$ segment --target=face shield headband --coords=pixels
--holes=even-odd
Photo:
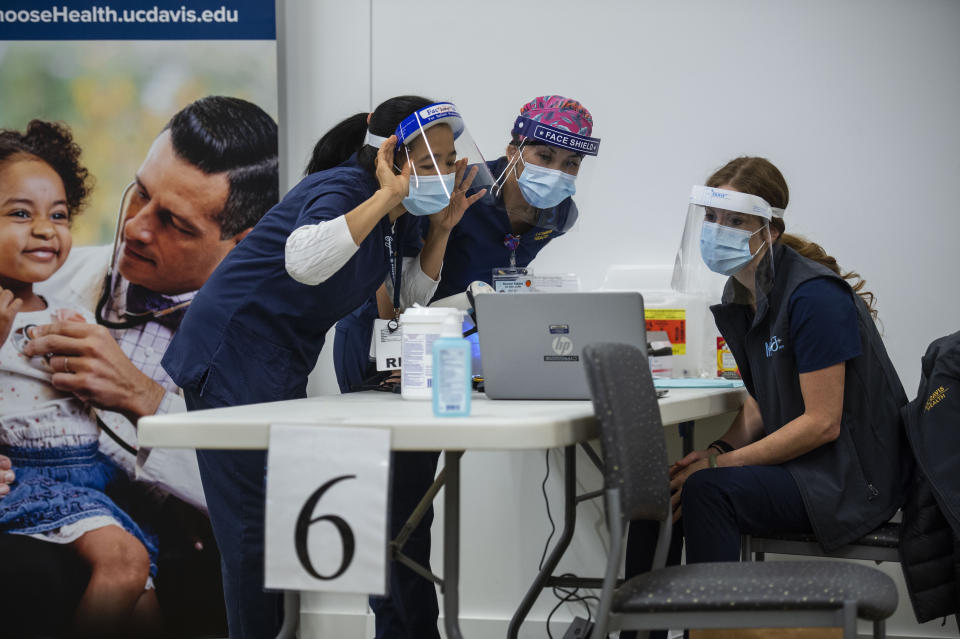
[[[584,155],[597,156],[601,139],[574,134],[565,129],[545,124],[523,116],[518,116],[515,121],[512,133],[518,136]]]
[[[443,102],[429,105],[405,117],[396,128],[393,134],[397,136],[397,146],[400,146],[431,126],[442,121],[450,126],[456,140],[463,132],[465,127],[462,118],[452,103]],[[379,148],[387,138],[375,134],[368,130],[364,141],[365,145]]]
[[[772,207],[761,197],[741,192],[704,186],[693,186],[690,197],[690,204],[710,208],[722,209],[762,217],[769,221],[773,216],[783,218],[786,210]]]

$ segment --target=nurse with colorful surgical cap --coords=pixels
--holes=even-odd
[[[569,230],[579,217],[574,198],[581,175],[582,163],[597,155],[600,140],[592,137],[594,121],[588,109],[576,100],[557,95],[540,96],[524,104],[514,122],[504,156],[485,164],[495,181],[485,196],[474,202],[458,225],[451,231],[434,300],[464,292],[473,281],[493,283],[495,273],[522,272],[546,245]],[[398,562],[391,563],[389,597],[371,597],[371,606],[376,614],[376,639],[410,637],[438,639],[437,627],[438,607],[433,584]],[[337,323],[334,347],[334,365],[342,393],[367,387],[363,382],[377,375],[369,356],[373,321],[389,312],[389,303],[382,289],[375,299]],[[392,536],[396,536],[435,477],[438,452],[404,452],[393,455]],[[406,542],[402,552],[424,566],[429,566],[431,508]]]
[[[578,101],[558,95],[537,97],[524,105],[515,121],[504,156],[487,164],[496,181],[490,194],[477,202],[450,238],[440,284],[435,295],[435,300],[462,292],[474,281],[492,283],[493,269],[527,267],[547,244],[573,227],[578,217],[578,209],[573,198],[580,180],[582,163],[597,155],[600,140],[592,137],[593,119],[589,111]]]

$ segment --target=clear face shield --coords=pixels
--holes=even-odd
[[[451,102],[441,102],[427,106],[407,116],[396,128],[397,146],[394,155],[395,168],[402,169],[404,162],[409,163],[411,171],[408,195],[401,203],[409,213],[419,216],[435,214],[443,210],[457,191],[471,194],[482,189],[489,191],[493,183],[493,178],[476,143],[467,130],[462,117]],[[368,134],[367,143],[378,146],[383,142],[382,138]]]
[[[508,145],[506,164],[496,177],[493,196],[500,198],[512,218],[521,220],[535,227],[566,232],[574,226],[578,216],[575,208],[566,203],[578,190],[589,191],[584,185],[592,181],[592,162],[589,158],[597,155],[601,139],[575,134],[561,127],[549,125],[520,115],[515,121],[513,132],[522,139],[517,146]]]
[[[765,297],[773,285],[774,271],[769,223],[772,216],[783,216],[783,210],[773,208],[760,197],[735,191],[694,185],[691,193],[686,222],[675,263],[672,286],[678,292],[706,296],[713,299],[719,299],[722,290],[723,301],[756,302]]]

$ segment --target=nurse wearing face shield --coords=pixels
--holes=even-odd
[[[492,180],[470,156],[457,147],[469,148],[464,123],[454,105],[403,95],[386,101],[371,113],[358,113],[330,130],[320,142],[312,172],[271,209],[238,246],[231,251],[195,297],[161,363],[182,390],[189,410],[303,398],[327,332],[335,322],[369,299],[384,284],[393,308],[429,301],[437,285],[449,232]],[[264,593],[264,495],[265,451],[197,451],[201,475],[216,539],[221,550],[230,637],[274,637],[280,626],[281,599],[278,593]],[[429,229],[422,247],[418,215],[429,216]]]
[[[670,467],[677,542],[685,537],[687,563],[740,560],[740,533],[813,533],[825,550],[832,550],[865,535],[890,518],[902,502],[907,460],[900,436],[899,409],[907,399],[875,325],[872,294],[863,290],[864,283],[857,273],[843,273],[835,260],[815,243],[784,232],[789,189],[780,171],[765,158],[741,157],[720,168],[704,186],[694,186],[673,282],[679,290],[707,290],[707,269],[728,277],[720,304],[711,307],[717,327],[732,351],[749,396],[727,432],[706,449],[691,453]],[[649,568],[657,528],[635,521],[631,526],[627,557],[627,577]],[[669,561],[678,564],[681,544],[673,543]]]
[[[594,160],[599,151],[600,139],[593,137],[593,117],[579,101],[557,95],[539,96],[524,104],[514,122],[504,156],[487,164],[497,180],[491,192],[475,205],[471,216],[451,234],[443,274],[436,295],[437,299],[462,292],[473,280],[493,284],[493,272],[526,268],[545,246],[571,229],[578,219],[578,210],[573,198],[577,192],[588,191]]]

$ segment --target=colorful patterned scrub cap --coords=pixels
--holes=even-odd
[[[590,137],[592,131],[593,121],[590,113],[579,101],[558,95],[550,95],[537,97],[523,106],[520,111],[520,115],[536,122],[565,130],[577,135]],[[520,140],[526,139],[515,128],[513,132],[519,135]]]

